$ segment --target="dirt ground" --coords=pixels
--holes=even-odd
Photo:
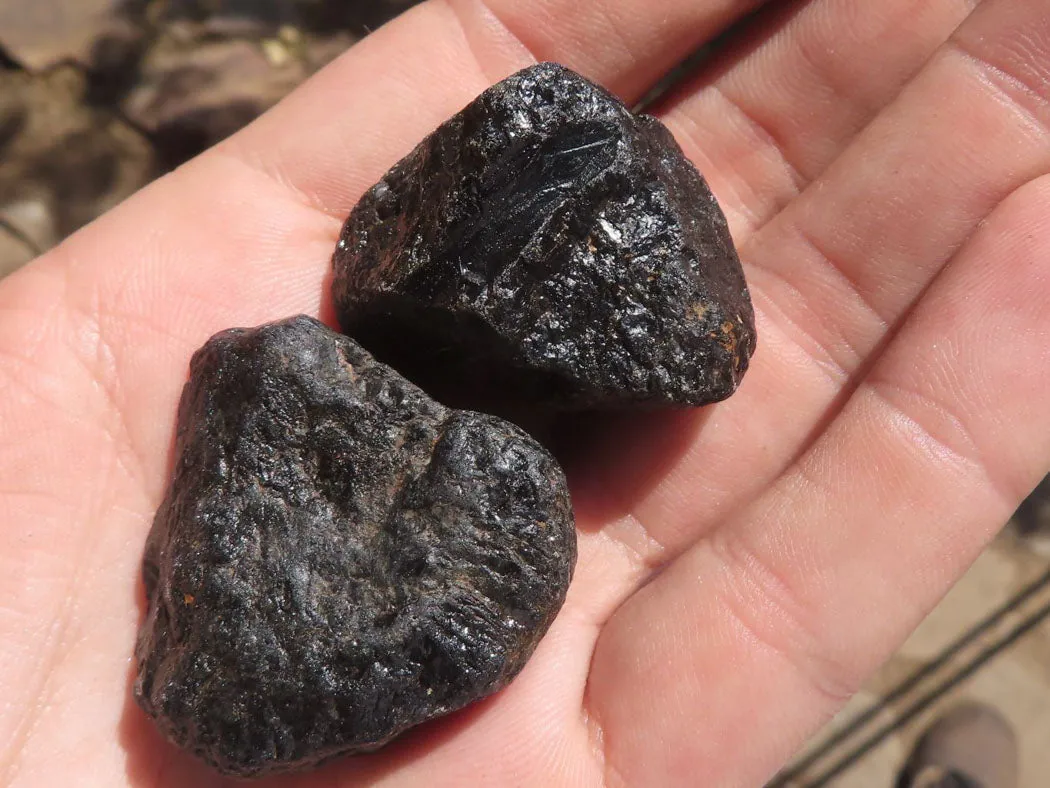
[[[245,125],[354,42],[419,0],[3,0],[0,4],[0,276],[9,273],[149,182]]]
[[[419,0],[0,0],[0,278],[24,264],[154,179],[240,128],[349,46]],[[772,785],[784,788],[881,788],[892,785],[897,768],[921,730],[938,711],[964,698],[979,698],[998,705],[1019,731],[1023,751],[1022,788],[1050,786],[1050,759],[1044,755],[1050,721],[1050,479],[1021,507],[1011,526],[879,674]]]

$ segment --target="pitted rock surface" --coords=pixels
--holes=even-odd
[[[334,293],[341,326],[366,348],[441,399],[492,408],[500,402],[551,404],[568,408],[698,405],[724,399],[736,389],[755,346],[754,316],[743,273],[722,212],[707,185],[664,126],[651,116],[634,115],[614,96],[561,66],[545,63],[523,70],[488,90],[422,142],[362,198],[346,222],[334,260]]]
[[[504,686],[521,669],[563,602],[577,556],[573,518],[563,473],[545,449],[517,428],[495,417],[445,408],[344,337],[309,318],[300,317],[249,330],[235,329],[215,335],[194,357],[180,406],[174,477],[149,536],[143,565],[149,608],[138,642],[137,700],[170,739],[227,774],[251,776],[306,768],[340,754],[374,749],[411,726],[454,710]]]

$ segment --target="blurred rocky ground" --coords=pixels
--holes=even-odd
[[[155,178],[245,125],[348,46],[419,0],[0,0],[0,277],[11,272]]]
[[[1018,534],[1033,548],[1050,559],[1050,476],[1046,476],[1038,486],[1016,512],[1013,520],[1013,524]]]

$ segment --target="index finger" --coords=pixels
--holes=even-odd
[[[296,190],[311,205],[343,219],[361,193],[429,132],[494,82],[539,60],[556,60],[612,91],[631,104],[699,45],[760,4],[763,0],[663,0],[659,4],[644,0],[534,0],[430,0],[370,36],[225,146],[226,150]]]

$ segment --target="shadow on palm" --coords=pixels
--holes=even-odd
[[[629,513],[651,492],[700,432],[707,417],[707,408],[641,413],[585,413],[561,416],[547,421],[540,430],[565,467],[570,483],[580,535],[592,534]],[[468,736],[489,708],[504,701],[502,691],[447,716],[416,727],[377,753],[338,758],[314,772],[267,778],[252,784],[263,786],[367,785],[424,757],[461,736]],[[128,783],[136,788],[174,788],[187,785],[208,786],[243,785],[241,781],[222,778],[203,763],[167,742],[135,701],[132,688],[135,670],[132,664],[126,681],[124,706],[118,738],[125,752]],[[145,585],[139,577],[134,595],[140,621],[146,614]],[[169,472],[174,459],[172,451]]]

